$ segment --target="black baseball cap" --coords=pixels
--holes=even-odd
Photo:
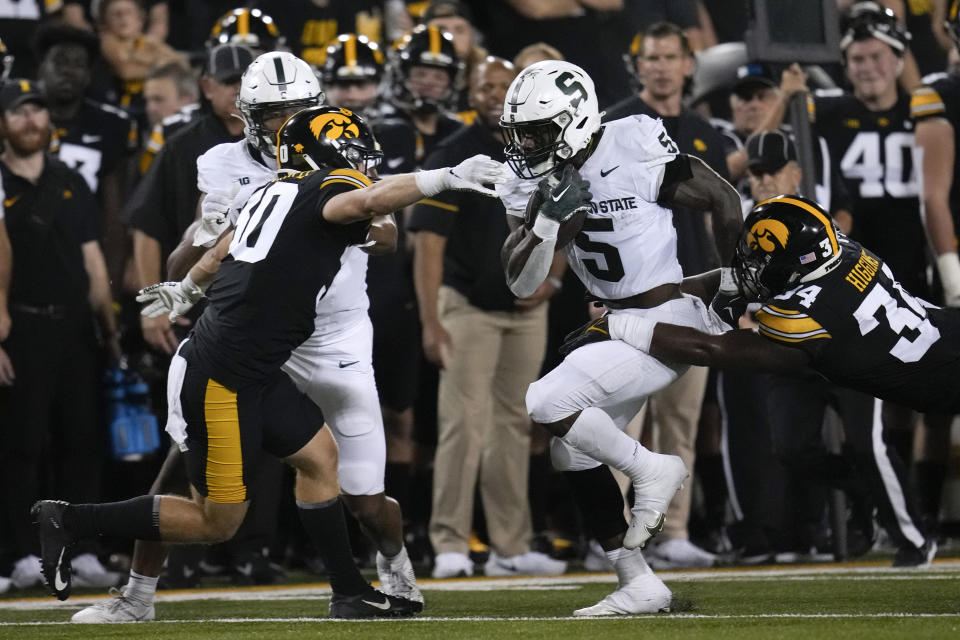
[[[206,61],[204,73],[220,82],[231,80],[230,84],[239,80],[246,69],[255,58],[253,51],[246,46],[237,44],[221,44],[209,50]]]
[[[0,110],[5,111],[11,110],[27,102],[32,102],[44,107],[46,107],[47,103],[35,81],[24,79],[11,79],[6,81],[0,89]]]
[[[778,171],[790,161],[797,161],[796,147],[788,135],[778,130],[762,132],[755,134],[748,139],[746,144],[748,169],[762,169],[772,172]]]
[[[751,95],[752,91],[759,87],[766,88],[775,88],[778,86],[773,73],[769,66],[763,63],[755,62],[742,65],[737,69],[736,78],[732,91],[739,96]]]

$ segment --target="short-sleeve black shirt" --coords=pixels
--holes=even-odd
[[[14,256],[14,263],[9,300],[37,306],[46,305],[84,306],[87,302],[89,283],[81,246],[99,237],[97,205],[83,177],[56,159],[47,158],[43,172],[35,184],[11,172],[5,164],[0,162],[5,198],[5,220]]]
[[[123,216],[130,226],[141,231],[160,242],[164,256],[169,255],[177,246],[184,231],[194,221],[199,193],[197,186],[197,158],[210,148],[222,143],[237,141],[242,136],[232,136],[219,118],[211,114],[205,114],[182,129],[166,142],[128,202]]]
[[[139,143],[136,122],[121,109],[86,98],[76,116],[71,121],[54,123],[56,135],[51,146],[57,158],[82,175],[92,191],[97,191],[103,178],[113,172]]]
[[[500,249],[509,232],[505,210],[500,200],[465,191],[445,191],[415,205],[407,227],[412,231],[429,231],[447,237],[443,269],[443,283],[461,293],[476,307],[486,310],[513,310],[515,298],[507,285],[500,258]],[[498,161],[505,161],[502,143],[480,124],[476,123],[444,140],[426,162],[425,169],[454,166],[466,158],[483,153]]]

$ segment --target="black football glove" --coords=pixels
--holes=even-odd
[[[589,208],[592,196],[589,190],[590,182],[582,179],[577,171],[571,164],[567,164],[563,169],[558,182],[551,189],[550,176],[541,181],[538,186],[539,195],[542,202],[538,213],[546,218],[562,223],[579,211]]]
[[[727,325],[733,329],[739,328],[739,318],[746,312],[748,303],[739,293],[726,293],[718,290],[710,305],[713,310]]]
[[[596,342],[609,340],[611,339],[609,331],[607,316],[605,315],[597,319],[592,320],[565,336],[564,341],[559,348],[559,352],[564,359],[574,350],[585,345]]]

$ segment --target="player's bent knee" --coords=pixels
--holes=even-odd
[[[386,505],[386,497],[382,492],[374,495],[350,495],[345,492],[342,497],[348,509],[353,516],[362,523],[373,521],[379,521],[382,512]]]
[[[569,408],[562,406],[555,401],[558,392],[548,380],[542,379],[531,384],[528,388],[526,396],[526,403],[527,411],[531,419],[538,424],[545,425],[557,422],[573,413]]]
[[[352,496],[370,496],[384,493],[384,467],[382,463],[378,466],[368,462],[349,462],[341,461],[338,471],[338,478],[342,492]]]

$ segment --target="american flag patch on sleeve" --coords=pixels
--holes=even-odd
[[[806,264],[815,260],[816,256],[814,252],[810,252],[810,253],[800,256],[799,261],[802,264]]]

